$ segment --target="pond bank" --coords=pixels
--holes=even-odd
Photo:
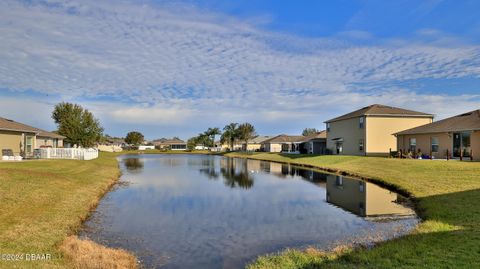
[[[115,154],[102,153],[99,158],[91,161],[59,160],[35,161],[11,163],[0,163],[0,194],[2,205],[0,209],[0,246],[1,254],[15,254],[19,258],[15,260],[0,259],[0,268],[30,268],[34,267],[49,268],[98,268],[107,266],[113,262],[120,268],[135,268],[137,259],[132,255],[124,251],[105,248],[87,240],[80,240],[74,236],[69,236],[76,234],[84,221],[102,198],[118,180],[120,173]],[[46,259],[28,260],[27,255],[32,253],[49,257]]]

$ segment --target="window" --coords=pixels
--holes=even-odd
[[[343,186],[343,177],[341,176],[336,176],[336,186]]]
[[[330,130],[330,123],[326,123],[326,131],[329,132]]]
[[[364,128],[364,117],[360,117],[359,120],[359,128],[362,129]]]
[[[359,151],[363,152],[364,150],[364,141],[365,140],[361,139],[359,141]]]
[[[33,150],[33,137],[29,136],[27,136],[26,139],[26,151],[27,153],[31,153]]]
[[[439,143],[438,138],[434,137],[432,137],[431,140],[431,149],[432,153],[436,153],[439,152]]]
[[[416,144],[417,146],[416,142],[416,138],[410,138],[410,151],[414,153],[416,152]]]

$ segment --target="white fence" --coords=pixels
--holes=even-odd
[[[86,160],[90,160],[98,158],[98,150],[91,148],[87,149],[83,148],[41,148],[43,149],[38,149],[38,153],[37,157],[43,159],[69,159]]]

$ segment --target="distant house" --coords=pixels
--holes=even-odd
[[[251,140],[250,139],[246,145],[244,141],[241,145],[241,149],[244,151],[262,151],[262,143],[267,140],[274,137],[275,136],[257,136]]]
[[[43,148],[47,147],[54,148],[60,148],[64,146],[64,140],[66,137],[53,132],[43,131],[45,130],[38,129],[38,133],[36,137],[36,148]]]
[[[321,131],[309,136],[295,135],[288,135],[282,134],[263,141],[262,144],[261,150],[267,152],[277,152],[299,154],[326,154],[326,131]]]
[[[327,141],[327,148],[332,154],[347,155],[357,155],[380,156],[388,155],[390,149],[394,151],[397,149],[397,138],[392,134],[408,129],[427,124],[433,122],[433,115],[431,114],[382,105],[374,104],[330,120],[326,121]]]
[[[0,117],[0,149],[3,156],[4,152],[10,152],[16,156],[21,156],[24,158],[29,158],[34,156],[34,149],[42,147],[63,147],[63,140],[65,137],[54,133],[45,131],[31,126],[8,119]]]
[[[436,158],[471,158],[475,160],[480,160],[480,110],[473,111],[414,128],[395,133],[397,139],[398,149],[405,153],[409,152],[415,155],[420,151],[424,154]]]
[[[265,152],[273,152],[296,153],[301,153],[301,149],[300,145],[305,142],[305,136],[297,135],[288,135],[282,134],[266,140],[261,143],[262,147]]]
[[[161,139],[153,140],[152,142],[155,147],[159,149],[182,150],[186,150],[187,148],[187,143],[184,141],[177,138],[169,139],[163,138]]]
[[[326,154],[326,142],[327,134],[325,130],[324,131],[318,132],[312,135],[306,137],[304,142],[300,145],[300,151],[303,151],[308,154]]]

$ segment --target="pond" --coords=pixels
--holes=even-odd
[[[288,248],[305,248],[311,246],[327,250],[339,245],[363,244],[368,245],[408,233],[419,221],[405,198],[371,183],[343,176],[329,174],[278,163],[204,155],[126,155],[119,158],[122,175],[119,185],[106,195],[85,225],[81,235],[108,246],[124,248],[136,254],[146,268],[242,268],[258,256]]]

